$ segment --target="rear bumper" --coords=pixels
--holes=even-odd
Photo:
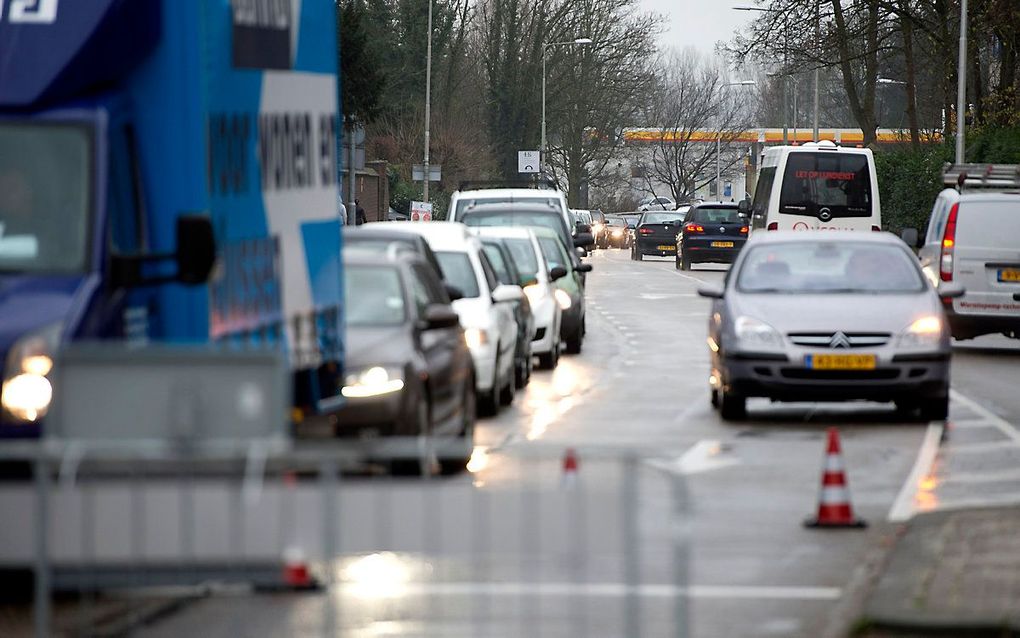
[[[746,242],[746,239],[720,238],[718,239],[686,241],[681,244],[681,252],[690,262],[701,262],[732,263]],[[710,246],[713,241],[718,242],[724,241],[733,242],[734,246],[729,248],[723,248]]]
[[[749,397],[763,397],[783,401],[833,401],[856,400],[890,401],[902,399],[919,399],[946,395],[949,389],[950,367],[948,354],[940,353],[928,355],[896,358],[891,362],[883,362],[875,371],[813,371],[786,360],[726,357],[723,361],[722,381],[730,391]]]
[[[671,256],[676,254],[675,238],[665,238],[651,239],[638,237],[635,244],[636,250],[645,255]],[[664,248],[660,249],[660,247],[668,247],[668,249]]]
[[[1020,334],[1020,313],[1014,315],[992,314],[960,314],[947,305],[945,308],[951,331],[954,338],[961,339],[971,338],[985,334],[1008,333]]]

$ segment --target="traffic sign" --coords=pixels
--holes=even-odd
[[[429,169],[429,182],[436,182],[441,181],[441,165],[434,165],[430,164]],[[412,165],[412,181],[423,181],[424,175],[424,165]]]
[[[518,151],[518,173],[540,173],[540,155],[539,151]]]
[[[422,221],[425,222],[431,221],[432,217],[432,204],[428,202],[411,201],[411,207],[410,220],[414,222]]]

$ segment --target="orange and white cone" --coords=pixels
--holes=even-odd
[[[285,587],[295,589],[310,589],[315,588],[316,584],[312,577],[305,554],[301,548],[297,546],[290,546],[284,551],[283,580]]]
[[[866,528],[866,522],[855,517],[850,500],[849,490],[842,458],[839,435],[836,427],[828,428],[828,439],[817,514],[815,518],[805,521],[805,526],[817,528],[825,527],[834,528]]]
[[[567,448],[564,454],[563,463],[563,468],[562,483],[564,488],[571,488],[576,484],[579,465],[578,458],[576,452],[573,448]]]

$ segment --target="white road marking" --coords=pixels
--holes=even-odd
[[[958,429],[997,428],[996,424],[986,419],[982,418],[980,419],[952,420],[950,430]]]
[[[937,454],[944,427],[941,422],[931,422],[928,427],[923,441],[914,465],[891,508],[887,518],[891,522],[901,522],[911,519],[916,512],[915,498],[918,486],[925,477],[929,475]]]
[[[1014,441],[994,441],[992,442],[987,442],[953,445],[949,448],[952,454],[979,454],[1006,449],[1016,449],[1020,448],[1020,444]]]
[[[660,598],[671,598],[685,594],[692,598],[704,599],[785,600],[812,601],[836,601],[842,596],[842,589],[834,587],[792,586],[733,586],[699,585],[683,587],[667,584],[651,584],[632,586],[620,583],[464,582],[411,583],[395,586],[401,595],[471,596],[475,595],[494,596],[568,596],[621,597],[633,594],[643,597]],[[356,583],[337,584],[332,589],[356,595],[365,591]]]
[[[680,457],[671,461],[660,459],[650,459],[645,462],[649,465],[672,473],[688,475],[721,469],[740,464],[740,460],[728,454],[728,449],[717,440],[701,440],[691,447]]]
[[[1015,481],[1020,481],[1020,469],[1014,469],[995,472],[981,473],[954,473],[951,477],[952,484],[978,484]]]
[[[1001,431],[1002,433],[1015,442],[1020,443],[1020,432],[1004,419],[992,412],[975,401],[965,396],[954,390],[950,390],[951,399],[960,403],[981,416]]]

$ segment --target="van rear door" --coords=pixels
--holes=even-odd
[[[870,156],[865,153],[830,150],[817,152],[789,152],[783,175],[777,219],[779,230],[871,230],[876,223],[871,220],[874,213]]]
[[[960,314],[1020,316],[1020,302],[1014,301],[1013,294],[1020,293],[1020,195],[1009,194],[961,201],[958,213],[953,260],[954,280],[963,286],[967,293],[961,298],[954,300],[954,310]]]

